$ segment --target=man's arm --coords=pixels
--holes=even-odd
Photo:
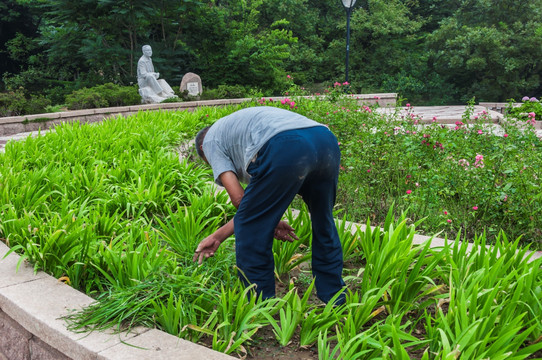
[[[244,190],[241,186],[238,179],[236,174],[231,171],[227,171],[219,175],[220,180],[226,189],[229,195],[230,199],[235,207],[238,209],[244,194]],[[291,242],[298,239],[293,228],[288,224],[284,221],[279,221],[276,228],[274,233],[274,237],[279,240]]]
[[[219,179],[225,188],[228,194],[233,205],[238,209],[244,194],[244,190],[240,184],[236,174],[231,171],[227,171],[219,175]]]
[[[213,256],[216,251],[221,244],[225,240],[234,233],[234,223],[232,218],[231,220],[216,231],[200,242],[194,254],[193,261],[198,261],[198,264],[202,264],[203,260]],[[219,175],[219,178],[227,192],[233,205],[238,208],[244,193],[242,186],[241,186],[235,173],[231,171],[227,171]]]
[[[212,257],[223,241],[234,233],[234,219],[231,220],[212,234],[200,242],[194,254],[193,261],[198,261],[198,264],[202,264],[203,260]],[[227,171],[219,175],[220,180],[227,192],[233,205],[238,209],[244,195],[244,191],[235,173],[231,171]],[[279,221],[279,222],[275,230],[274,237],[279,240],[291,242],[298,239],[293,228],[284,221]]]

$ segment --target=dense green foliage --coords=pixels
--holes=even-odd
[[[508,107],[507,112],[509,116],[517,118],[521,120],[527,120],[533,123],[537,120],[542,120],[542,102],[536,98],[532,97],[533,98],[524,97],[521,104],[518,106],[514,106],[512,105]]]
[[[140,0],[122,2],[107,0],[6,0],[0,7],[2,19],[0,36],[1,70],[4,86],[11,90],[23,87],[26,96],[38,93],[47,95],[54,104],[62,104],[65,96],[74,90],[110,82],[127,85],[135,82],[137,60],[141,55],[141,46],[148,43],[153,47],[155,67],[173,87],[177,87],[183,74],[191,71],[201,75],[205,88],[216,88],[220,85],[240,85],[263,91],[267,95],[276,95],[283,85],[285,74],[292,74],[299,84],[309,87],[344,79],[346,16],[339,0],[192,0],[151,2]],[[395,92],[419,104],[440,104],[463,103],[475,96],[480,101],[503,101],[524,96],[539,96],[542,92],[542,0],[519,1],[359,0],[351,17],[350,80],[356,92]]]
[[[202,195],[208,172],[189,163],[180,163],[173,146],[183,137],[195,135],[195,130],[204,124],[207,119],[201,111],[198,116],[186,117],[181,114],[161,114],[141,113],[136,121],[127,119],[108,121],[96,126],[74,124],[59,126],[54,133],[7,145],[5,154],[1,155],[0,186],[2,219],[0,226],[3,236],[11,246],[23,245],[36,268],[49,268],[57,278],[67,273],[73,287],[91,292],[104,288],[99,280],[87,280],[100,273],[99,268],[108,258],[108,251],[115,246],[124,246],[132,236],[157,236],[152,229],[157,217],[164,220],[172,210],[191,205],[190,197]],[[86,258],[93,258],[93,267],[83,266]],[[212,203],[216,200],[211,195],[206,201]],[[39,252],[49,252],[41,258]],[[183,217],[181,211],[173,215]]]
[[[85,88],[75,91],[66,97],[66,105],[68,109],[73,110],[93,108],[133,105],[139,104],[142,102],[136,86],[126,87],[108,83],[109,84],[99,85],[89,89]]]
[[[41,95],[30,95],[28,98],[24,93],[22,89],[17,89],[17,90],[0,93],[0,116],[16,116],[39,113],[43,113],[47,107],[51,105],[51,101],[43,96]]]
[[[367,107],[358,107],[354,99],[341,97],[338,85],[329,96],[340,101],[292,99],[271,105],[296,109],[330,125],[341,141],[344,167],[339,184],[343,199],[353,182],[351,167],[357,168],[361,199],[376,205],[368,196],[371,189],[377,199],[399,191],[397,207],[383,213],[376,211],[378,228],[357,229],[343,222],[337,222],[346,262],[347,302],[345,306],[322,305],[314,300],[310,266],[311,218],[304,207],[296,218],[288,211],[285,216],[300,238],[293,243],[275,241],[273,248],[276,273],[284,288],[279,297],[261,302],[240,285],[234,265],[233,237],[225,241],[215,256],[200,266],[191,261],[198,242],[230,218],[234,210],[225,192],[215,193],[209,169],[191,161],[179,160],[177,145],[192,138],[198,129],[239,108],[201,108],[191,112],[145,112],[92,125],[64,124],[43,136],[7,144],[5,154],[0,154],[0,238],[25,260],[98,299],[94,304],[67,317],[72,330],[123,328],[139,325],[155,327],[191,341],[201,341],[219,352],[258,355],[250,348],[260,340],[259,331],[266,326],[277,338],[270,346],[301,346],[317,348],[319,359],[334,359],[339,352],[344,359],[448,359],[523,359],[542,349],[541,337],[542,295],[542,258],[531,263],[519,240],[511,241],[502,233],[491,239],[491,248],[485,235],[474,237],[471,251],[462,235],[439,249],[412,243],[417,227],[399,209],[412,204],[414,216],[419,213],[415,191],[405,198],[405,174],[411,171],[415,182],[427,170],[416,167],[414,158],[407,158],[395,176],[386,165],[389,147],[407,143],[411,152],[439,160],[440,151],[416,144],[423,139],[438,140],[451,149],[456,144],[460,151],[488,151],[493,147],[506,147],[525,158],[512,158],[504,167],[531,166],[526,176],[509,173],[511,187],[528,181],[540,160],[535,158],[541,147],[522,144],[529,141],[540,141],[508,128],[509,138],[474,140],[475,135],[461,130],[450,133],[429,127],[430,137],[406,135],[415,128],[409,121],[395,123],[406,130],[393,136],[388,122]],[[491,155],[484,158],[486,165],[456,179],[467,182],[470,176],[478,182],[495,163]],[[350,132],[371,132],[372,136],[362,136],[367,153],[351,142]],[[453,198],[470,206],[474,200],[483,201],[476,192]],[[518,187],[516,196],[511,190],[510,203],[526,198],[527,187]],[[383,175],[365,180],[366,165]],[[405,147],[394,150],[406,155]],[[534,153],[528,158],[523,149]],[[445,188],[456,191],[452,183]]]

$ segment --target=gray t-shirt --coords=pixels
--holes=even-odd
[[[299,114],[284,109],[262,106],[242,109],[220,119],[211,126],[206,135],[203,142],[203,151],[213,171],[214,179],[217,184],[222,185],[219,179],[220,174],[232,170],[237,176],[240,182],[248,183],[251,177],[246,171],[251,161],[267,141],[277,134],[284,131],[319,126],[325,126],[319,123]]]

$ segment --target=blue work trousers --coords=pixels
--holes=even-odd
[[[340,161],[340,151],[336,137],[326,127],[318,126],[309,128],[285,131],[274,136],[261,148],[256,157],[247,170],[251,178],[234,219],[234,228],[236,240],[236,261],[249,283],[255,283],[257,292],[266,298],[275,296],[274,266],[272,247],[274,239],[274,230],[284,213],[296,194],[300,194],[307,205],[311,215],[312,229],[312,268],[318,298],[327,303],[345,285],[342,276],[343,263],[342,250],[332,212],[335,203]],[[336,303],[344,302],[343,294]]]

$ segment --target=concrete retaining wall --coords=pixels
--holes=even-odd
[[[248,98],[230,99],[184,102],[142,105],[81,110],[53,113],[28,115],[24,116],[0,117],[0,136],[3,136],[52,128],[60,123],[67,122],[79,121],[86,123],[98,122],[111,117],[126,116],[132,115],[140,111],[149,111],[156,110],[173,111],[186,110],[190,111],[202,106],[221,106],[237,104],[252,100]],[[395,106],[397,93],[386,93],[384,94],[357,94],[351,96],[356,98],[360,104],[378,104],[381,106]],[[273,97],[272,100],[279,101],[285,97]]]
[[[69,358],[55,349],[43,342],[25,329],[5,313],[0,310],[0,350],[0,359],[21,360],[33,359],[54,360],[68,360]]]
[[[510,103],[485,102],[482,102],[478,105],[483,106],[491,110],[496,111],[502,114],[504,114]],[[519,103],[515,103],[511,106],[516,107],[518,107],[522,105]]]

